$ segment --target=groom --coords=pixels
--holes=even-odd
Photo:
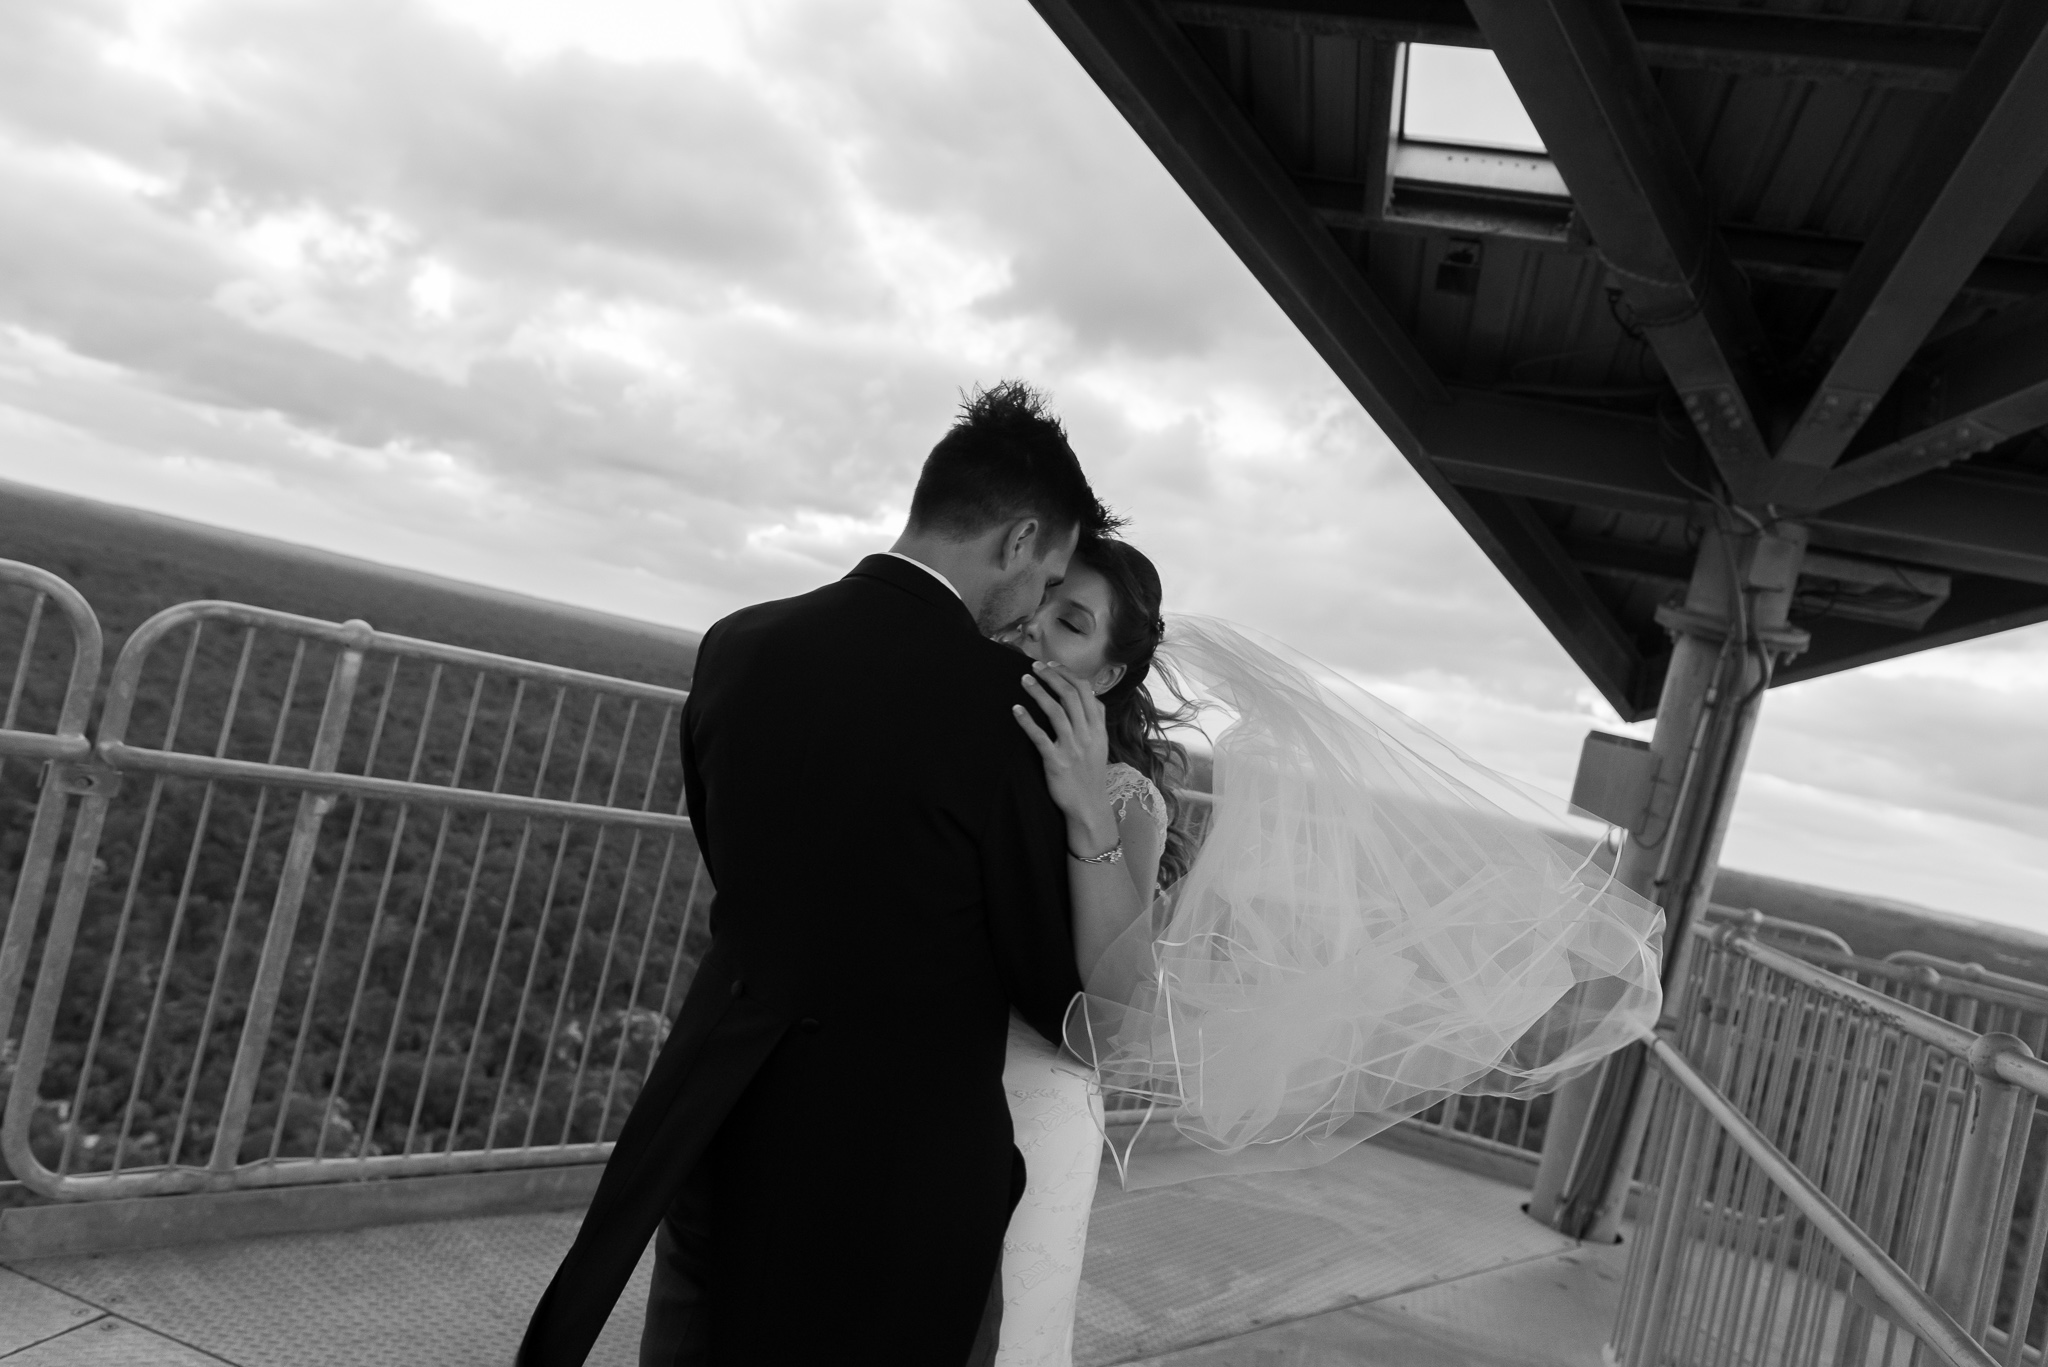
[[[641,1363],[765,1367],[850,1363],[954,1367],[987,1350],[1002,1235],[1024,1180],[1001,1082],[1010,1008],[1052,1040],[1079,985],[1070,928],[1064,823],[1047,793],[1040,759],[1009,712],[1023,700],[1021,656],[985,638],[1028,615],[1063,574],[1078,538],[1111,527],[1056,420],[1030,388],[1010,382],[975,394],[924,464],[903,537],[831,586],[727,616],[703,636],[681,734],[688,809],[716,892],[709,950],[612,1155],[578,1237],[534,1313],[519,1355],[524,1367],[582,1363],[658,1223],[661,1229]]]

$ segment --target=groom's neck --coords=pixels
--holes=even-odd
[[[991,570],[989,549],[978,540],[964,541],[906,531],[890,549],[894,552],[915,560],[944,576],[954,587],[972,612],[986,596]]]

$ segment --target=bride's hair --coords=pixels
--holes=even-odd
[[[1168,807],[1168,830],[1159,872],[1160,886],[1169,885],[1185,873],[1192,858],[1192,844],[1180,819],[1182,804],[1176,792],[1188,769],[1185,747],[1168,737],[1167,729],[1184,723],[1193,712],[1170,673],[1154,669],[1154,657],[1163,635],[1161,579],[1151,561],[1128,542],[1108,537],[1087,537],[1077,547],[1073,558],[1102,574],[1111,591],[1112,605],[1105,661],[1125,666],[1123,677],[1099,697],[1105,709],[1109,759],[1132,766],[1157,786]],[[1179,707],[1162,709],[1147,682],[1155,677]]]

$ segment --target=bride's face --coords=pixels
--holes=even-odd
[[[1109,584],[1098,571],[1077,561],[1071,563],[1064,581],[1049,589],[1039,608],[1014,635],[1004,638],[1035,660],[1058,664],[1076,679],[1088,682],[1098,694],[1113,686],[1123,675],[1125,666],[1105,661],[1110,638],[1113,597]]]

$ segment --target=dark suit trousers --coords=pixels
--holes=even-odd
[[[710,1163],[700,1162],[684,1184],[673,1207],[658,1227],[648,1302],[639,1353],[639,1367],[711,1367],[711,1348],[706,1290],[711,1244],[708,1185]],[[1000,1262],[966,1367],[992,1367],[997,1352],[1003,1300]],[[1023,1158],[1016,1154],[1011,1207],[1022,1195]]]

